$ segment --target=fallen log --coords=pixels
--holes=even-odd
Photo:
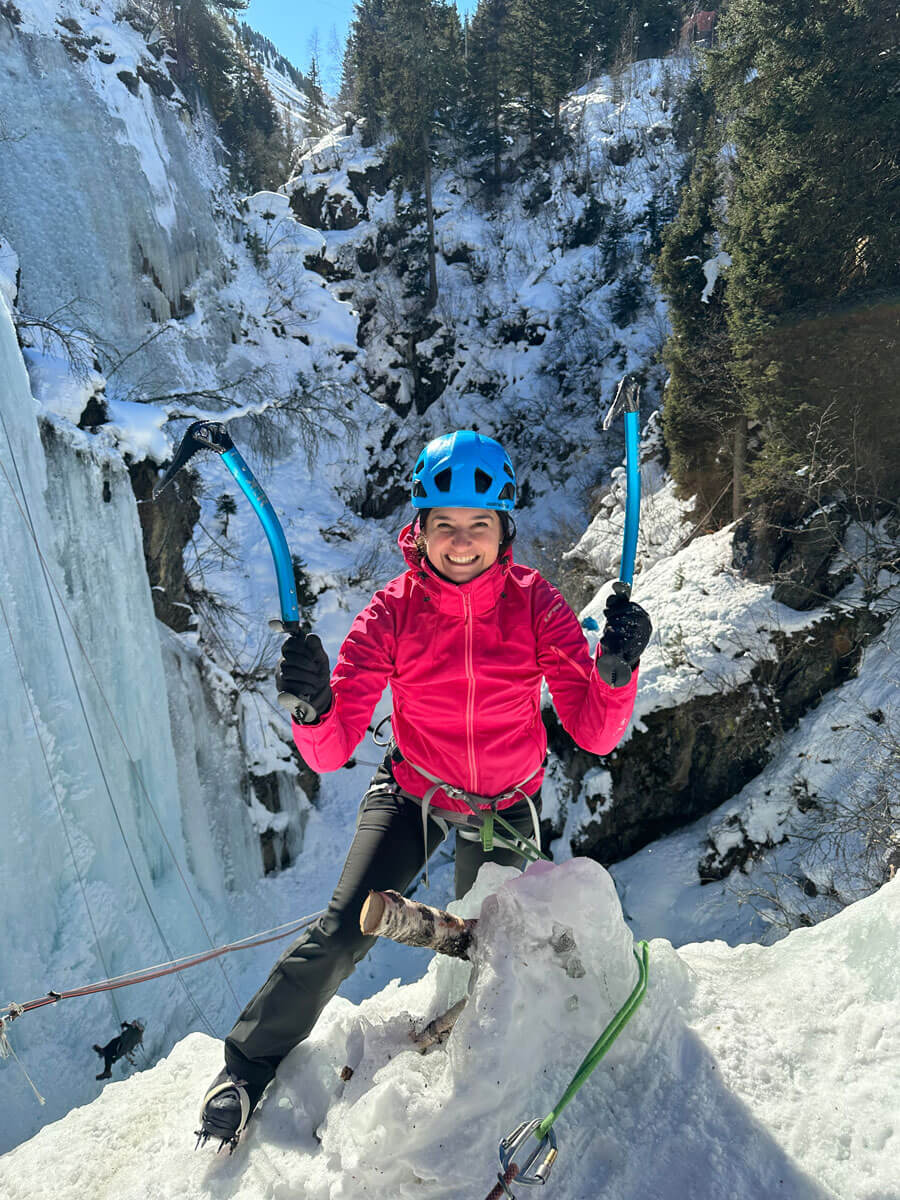
[[[445,911],[406,898],[396,891],[370,891],[360,913],[360,930],[368,936],[382,936],[408,945],[428,947],[439,953],[464,959],[469,959],[469,950],[473,942],[477,920],[457,917]]]

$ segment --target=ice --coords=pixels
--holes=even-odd
[[[25,265],[18,303],[24,311],[95,335],[112,362],[142,346],[122,367],[117,383],[122,386],[171,384],[214,354],[223,358],[230,344],[230,320],[210,305],[203,344],[161,336],[148,343],[148,317],[164,324],[224,282],[223,244],[214,214],[216,169],[211,143],[202,129],[186,130],[173,105],[154,96],[143,83],[134,98],[116,74],[135,65],[144,45],[137,31],[106,14],[97,36],[113,39],[117,60],[107,67],[91,54],[85,64],[74,63],[56,38],[30,29],[30,21],[14,33],[7,21],[0,21],[0,51],[5,69],[0,77],[0,124],[17,135],[4,140],[0,190],[3,231]],[[53,32],[55,15],[24,6],[25,15]],[[80,5],[75,16],[89,35],[92,15]]]
[[[0,630],[4,819],[0,842],[4,905],[3,955],[0,959],[0,1003],[19,1002],[203,949],[278,923],[262,896],[253,894],[262,870],[259,840],[250,817],[246,758],[229,699],[234,684],[156,622],[153,611],[135,502],[125,464],[104,438],[93,438],[58,418],[40,421],[5,298],[0,298],[0,376],[5,380],[0,435],[0,588],[4,618]],[[192,1027],[224,1032],[242,1002],[215,964],[197,969],[186,988],[177,976],[92,1000],[64,1002],[15,1025],[13,1044],[48,1100],[39,1110],[19,1069],[8,1059],[0,1068],[10,1104],[0,1137],[4,1148],[97,1093],[94,1041],[106,1042],[124,1017],[145,1016],[147,1055],[159,1054]],[[228,967],[229,980],[251,970],[252,985],[238,983],[245,1000],[259,979],[259,960],[250,955],[239,968]],[[294,851],[299,848],[303,816],[295,798],[288,814]]]

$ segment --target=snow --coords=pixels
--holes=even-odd
[[[157,462],[164,462],[171,456],[173,448],[171,438],[162,430],[168,416],[164,408],[113,398],[106,404],[110,420],[104,429],[104,437],[111,437],[122,453],[127,454],[136,462],[149,456]]]
[[[692,532],[685,522],[694,502],[678,500],[674,481],[660,465],[664,454],[659,411],[650,414],[641,430],[640,449],[640,476],[641,498],[635,570],[639,578],[635,585],[639,590],[642,585],[640,574],[661,559],[677,552]],[[599,500],[596,514],[574,546],[563,555],[564,561],[577,561],[585,563],[599,582],[616,576],[622,552],[627,492],[627,477],[624,465],[613,467],[610,473],[608,490]]]
[[[628,995],[638,977],[631,942],[609,875],[597,864],[580,858],[557,866],[537,863],[520,876],[508,869],[486,867],[459,912],[480,917],[473,964],[435,957],[422,977],[404,987],[393,981],[359,1006],[339,997],[331,1001],[310,1038],[286,1059],[233,1157],[193,1151],[193,1135],[201,1093],[221,1062],[221,1043],[194,1033],[149,1072],[106,1088],[98,1101],[72,1113],[0,1159],[0,1187],[9,1200],[138,1199],[294,1196],[316,1200],[389,1195],[399,1200],[483,1195],[496,1180],[498,1140],[522,1120],[545,1115],[556,1105],[580,1061]],[[662,938],[651,942],[648,995],[615,1044],[554,1125],[561,1149],[549,1183],[559,1200],[645,1196],[750,1199],[781,1194],[796,1200],[871,1200],[896,1196],[900,1040],[894,1015],[900,976],[900,878],[817,928],[797,931],[774,947],[695,944],[676,951]],[[421,1055],[408,1037],[464,996],[468,1000],[447,1042]],[[563,931],[574,939],[574,951],[556,952]]]
[[[97,372],[92,371],[80,376],[73,373],[68,360],[53,354],[27,350],[23,354],[27,369],[33,397],[42,405],[73,424],[77,424],[89,399],[102,388],[103,380]]]
[[[733,529],[729,527],[693,541],[676,554],[660,559],[638,577],[634,596],[652,615],[656,630],[641,660],[640,684],[631,729],[643,729],[642,716],[657,709],[669,708],[694,696],[733,689],[748,679],[757,661],[777,655],[772,639],[775,633],[793,633],[814,623],[822,614],[815,611],[800,613],[772,600],[772,585],[759,584],[745,578],[731,565]],[[603,628],[603,606],[610,590],[606,585],[582,611],[582,619],[593,618]]]
[[[144,42],[107,0],[28,0],[16,33],[0,18],[0,128],[23,132],[5,144],[0,179],[0,371],[10,448],[0,432],[0,461],[28,499],[35,531],[132,755],[129,762],[64,616],[62,636],[32,544],[4,479],[0,479],[0,585],[13,640],[0,636],[5,782],[14,797],[0,841],[5,920],[0,1006],[164,957],[117,832],[62,646],[69,650],[137,868],[175,953],[197,952],[209,944],[175,871],[180,865],[214,941],[230,940],[326,905],[358,804],[380,752],[365,744],[349,767],[322,780],[314,808],[297,783],[288,730],[270,679],[277,645],[264,624],[277,608],[272,560],[254,515],[242,501],[224,533],[215,502],[235,485],[215,456],[196,457],[202,521],[185,556],[194,582],[224,602],[191,633],[176,636],[152,618],[135,506],[123,460],[166,459],[188,419],[224,419],[265,487],[318,596],[313,620],[332,658],[356,611],[402,566],[393,543],[402,515],[364,521],[355,514],[369,472],[389,481],[432,433],[475,424],[510,437],[536,500],[519,521],[522,551],[571,545],[597,585],[617,574],[624,494],[620,431],[598,440],[599,418],[620,374],[652,364],[665,331],[665,307],[653,295],[624,329],[610,318],[611,294],[629,272],[649,284],[647,206],[673,192],[681,167],[670,140],[669,107],[679,63],[647,63],[589,83],[564,106],[575,150],[547,168],[547,198],[536,210],[529,177],[510,185],[495,212],[456,171],[435,171],[440,319],[456,338],[439,402],[400,421],[368,383],[380,371],[407,396],[410,380],[391,338],[403,313],[386,273],[361,274],[355,255],[397,217],[394,193],[370,194],[363,214],[349,176],[383,164],[385,151],[335,129],[311,148],[286,186],[238,201],[228,193],[211,127],[141,86],[133,97],[116,73],[137,68]],[[317,1196],[482,1194],[492,1183],[498,1137],[524,1116],[544,1114],[634,979],[628,934],[605,872],[582,860],[524,876],[489,875],[465,912],[499,888],[469,1010],[446,1047],[420,1058],[407,1048],[407,1012],[420,1026],[466,991],[468,968],[382,942],[342,988],[310,1040],[291,1057],[235,1160],[191,1153],[199,1094],[221,1061],[221,1043],[196,1030],[224,1032],[268,971],[278,947],[237,955],[184,977],[204,1017],[172,978],[101,1000],[67,1002],[14,1023],[10,1038],[49,1102],[39,1111],[14,1062],[0,1064],[7,1104],[0,1149],[83,1105],[0,1161],[3,1196],[73,1195]],[[875,788],[880,774],[866,733],[875,710],[896,722],[896,625],[865,656],[860,676],[802,720],[761,776],[718,812],[613,868],[629,927],[656,940],[646,1006],[560,1124],[565,1147],[552,1186],[561,1197],[725,1195],[895,1199],[888,1166],[897,1139],[877,1110],[874,1053],[880,1002],[866,955],[881,939],[871,904],[897,900],[896,885],[824,926],[820,942],[789,936],[785,951],[685,946],[702,936],[740,942],[778,932],[725,882],[699,887],[698,857],[746,836],[777,844],[768,863],[823,888],[817,920],[834,879],[813,855],[791,857],[806,827],[791,794],[799,768],[815,796]],[[793,614],[731,569],[729,531],[696,540],[656,451],[656,415],[646,426],[637,594],[659,630],[644,660],[637,718],[710,689],[736,687],[771,650],[773,632],[809,629],[821,613]],[[101,1090],[91,1047],[135,1014],[147,1017],[146,1071]],[[53,345],[16,346],[12,303],[82,338],[90,371],[70,371]],[[589,214],[585,179],[623,225],[610,278],[598,241],[570,246],[570,233]],[[293,219],[288,195],[302,183],[362,218],[351,230],[314,230]],[[610,797],[610,774],[598,767],[566,810],[558,857],[593,804]],[[59,43],[57,17],[73,17],[117,62],[73,62]],[[546,946],[555,922],[574,927],[588,982],[569,979]],[[895,1108],[896,1039],[877,1042],[883,1113]],[[262,880],[259,831],[286,847],[295,866]],[[430,901],[445,904],[453,890],[447,847],[432,861]],[[74,428],[90,395],[103,395],[111,420],[95,435]],[[567,781],[550,758],[544,811],[559,814]],[[826,1112],[842,1072],[853,1085],[852,1108]],[[846,562],[862,562],[869,531],[850,529]],[[887,588],[887,576],[850,585],[837,602],[858,605],[864,584]],[[884,979],[896,981],[895,932],[880,954]],[[365,348],[358,346],[359,312],[376,304]],[[648,367],[647,412],[662,384],[661,368]],[[584,537],[586,500],[609,486]],[[851,900],[872,887],[855,878],[837,881]],[[263,780],[281,809],[272,813],[252,788]],[[323,258],[337,269],[332,283],[306,265]],[[709,288],[725,264],[720,255],[703,265]],[[786,899],[796,921],[804,891],[795,883]],[[172,855],[148,807],[141,780],[158,809]],[[747,894],[761,887],[763,866],[750,865]],[[634,154],[620,167],[608,155],[628,142]],[[294,404],[282,424],[270,414],[287,398]],[[584,611],[600,618],[606,585]],[[440,356],[440,334],[418,348]],[[86,896],[106,960],[95,949]]]
[[[721,272],[732,264],[731,256],[726,251],[721,251],[712,258],[702,263],[702,268],[706,281],[701,296],[701,302],[708,303],[716,282]]]

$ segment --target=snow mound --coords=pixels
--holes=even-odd
[[[544,1115],[556,1104],[579,1062],[629,992],[638,976],[630,939],[609,875],[593,861],[578,858],[557,866],[538,863],[522,875],[487,867],[459,911],[481,914],[475,965],[435,957],[422,980],[401,988],[396,981],[358,1007],[338,997],[328,1005],[312,1037],[286,1060],[234,1157],[192,1150],[199,1098],[221,1061],[221,1043],[196,1033],[151,1071],[108,1086],[97,1101],[73,1112],[0,1160],[0,1192],[11,1200],[82,1198],[218,1200],[223,1197],[328,1200],[373,1196],[447,1198],[483,1196],[495,1178],[498,1140],[522,1119]],[[900,980],[900,879],[817,928],[797,932],[772,948],[699,944],[676,953],[666,941],[652,942],[648,996],[612,1050],[556,1124],[561,1153],[550,1184],[560,1200],[706,1197],[871,1200],[898,1196],[892,1172],[900,1147],[897,1125],[900,1035],[893,1017]],[[468,1000],[446,1044],[421,1055],[408,1037],[468,993]]]

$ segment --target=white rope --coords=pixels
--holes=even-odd
[[[16,1062],[30,1086],[40,1105],[44,1106],[46,1101],[39,1091],[20,1060],[10,1042],[5,1028],[6,1022],[0,1018],[0,1060],[11,1056]]]

